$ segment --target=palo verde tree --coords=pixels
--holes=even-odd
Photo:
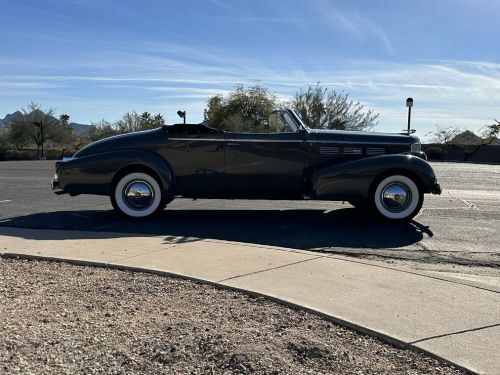
[[[301,90],[297,92],[290,102],[290,106],[295,109],[307,126],[311,128],[347,130],[366,130],[370,129],[376,125],[379,114],[370,109],[366,110],[359,102],[355,102],[349,99],[349,94],[332,90],[322,86],[318,83],[317,85],[308,87],[307,90]]]
[[[113,124],[119,134],[145,130],[152,129],[159,127],[164,124],[164,119],[162,115],[158,114],[153,117],[149,112],[143,112],[140,116],[137,112],[134,111],[130,112],[126,112],[122,117],[122,118]]]
[[[483,131],[483,137],[485,141],[485,144],[491,144],[495,141],[498,141],[498,137],[500,134],[500,123],[498,120],[494,119],[494,123],[491,124],[487,126],[486,127]]]
[[[153,116],[148,112],[143,112],[140,116],[139,122],[139,126],[141,130],[144,130],[157,128],[161,126],[165,123],[165,121],[162,115],[160,114]]]
[[[463,160],[468,161],[482,146],[489,145],[495,142],[498,142],[498,136],[500,133],[500,122],[495,119],[493,123],[484,127],[481,132],[481,137],[469,131],[464,131],[456,126],[442,127],[437,125],[435,130],[426,134],[430,136],[433,143],[448,144],[463,151]]]
[[[133,111],[131,112],[127,112],[117,121],[113,123],[109,122],[104,119],[98,122],[92,123],[88,133],[88,139],[93,142],[94,141],[120,134],[157,128],[161,126],[165,123],[164,117],[159,113],[153,116],[148,112],[143,112],[140,116],[137,112]]]
[[[268,121],[269,115],[279,107],[277,97],[261,85],[257,84],[246,89],[243,85],[236,86],[236,90],[230,93],[228,96],[216,95],[209,99],[205,111],[205,119],[209,126],[223,130],[239,132],[264,132],[269,131],[269,125]]]
[[[436,130],[428,132],[425,136],[430,137],[432,143],[447,144],[451,144],[456,137],[463,131],[457,126],[452,126],[444,127],[436,124]]]
[[[113,126],[113,124],[103,119],[97,122],[92,122],[88,133],[88,137],[91,142],[94,142],[101,139],[113,136],[119,134],[118,130]]]
[[[500,122],[494,118],[494,123],[490,124],[483,128],[482,135],[483,137],[481,142],[472,149],[470,150],[465,149],[464,161],[468,161],[472,156],[475,153],[483,146],[492,144],[494,141],[498,141],[498,136],[500,133]]]

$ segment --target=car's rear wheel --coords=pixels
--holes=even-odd
[[[402,175],[388,175],[377,183],[373,192],[373,206],[380,215],[386,219],[394,221],[406,221],[410,220],[417,215],[421,208],[423,203],[423,195],[417,184],[412,178]]]
[[[146,173],[140,172],[133,172],[125,175],[119,179],[115,185],[110,198],[113,206],[120,214],[130,218],[145,218],[155,214],[162,210],[165,205],[160,184],[154,177]]]

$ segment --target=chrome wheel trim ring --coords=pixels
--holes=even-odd
[[[379,182],[375,190],[373,197],[376,209],[383,216],[389,219],[401,220],[411,216],[417,208],[421,199],[420,192],[415,182],[408,177],[401,175],[390,175]],[[396,210],[387,208],[382,199],[382,193],[389,185],[397,184],[405,186],[408,190],[407,190],[411,195],[411,199],[407,199],[407,201],[403,208]]]
[[[124,201],[131,209],[136,210],[142,210],[146,209],[151,206],[154,201],[154,190],[150,184],[143,180],[134,180],[127,184],[123,190],[123,197]]]
[[[389,182],[382,190],[380,199],[385,208],[390,211],[396,212],[400,212],[404,210],[411,203],[412,199],[411,189],[408,186],[401,182]]]
[[[118,182],[113,193],[117,208],[124,214],[129,217],[140,218],[146,217],[156,212],[159,208],[161,204],[162,196],[161,188],[157,180],[148,174],[140,172],[133,172],[121,178]],[[152,199],[148,206],[144,208],[136,209],[133,208],[127,203],[124,192],[126,191],[126,187],[137,181],[145,182],[151,188],[152,194]]]

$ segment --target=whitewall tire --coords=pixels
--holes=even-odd
[[[125,175],[117,182],[112,193],[111,200],[114,208],[122,214],[131,218],[144,218],[152,215],[163,209],[164,206],[161,187],[157,180],[149,174],[141,172],[134,172]]]
[[[381,216],[387,219],[397,221],[405,221],[410,220],[417,215],[421,208],[423,203],[423,195],[420,191],[416,183],[409,177],[401,175],[391,175],[381,180],[376,186],[373,195],[373,205]]]

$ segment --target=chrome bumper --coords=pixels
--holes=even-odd
[[[60,187],[59,182],[55,179],[53,179],[51,185],[51,187],[54,193],[58,195],[65,194],[66,192]]]
[[[440,195],[442,193],[442,189],[440,185],[441,184],[435,183],[432,188],[431,193],[433,194]]]

